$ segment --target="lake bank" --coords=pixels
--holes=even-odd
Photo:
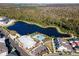
[[[37,23],[27,21],[19,20],[15,22],[21,21],[29,24],[33,24],[43,28],[56,28],[59,33],[64,34],[69,34],[67,32],[60,30],[60,28],[59,27],[54,25],[52,26],[53,25],[49,26],[44,26]],[[70,33],[70,34],[73,38],[73,34]]]
[[[21,21],[16,21],[14,25],[13,23],[13,25],[8,27],[9,30],[14,30],[20,34],[23,35],[29,34],[35,32],[39,32],[47,35],[50,36],[63,37],[69,37],[72,36],[66,33],[60,33],[59,29],[60,30],[59,28],[54,26],[52,27],[53,26],[48,26],[44,27],[38,24],[24,21],[19,20]]]
[[[56,28],[59,32],[63,34],[68,34],[66,32],[62,32],[59,27],[55,26],[50,25],[52,26],[45,26],[32,22],[25,21],[21,20],[18,20],[29,24],[33,24],[43,28],[52,28],[50,27]],[[17,20],[16,22],[18,22]]]

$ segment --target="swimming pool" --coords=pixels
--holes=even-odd
[[[40,41],[41,41],[45,39],[45,35],[43,34],[38,34],[32,37],[36,39]]]

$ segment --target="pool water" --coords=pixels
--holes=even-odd
[[[38,34],[33,37],[34,38],[38,40],[41,41],[45,39],[45,35],[41,34]]]

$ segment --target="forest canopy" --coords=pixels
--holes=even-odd
[[[71,32],[75,33],[79,35],[79,5],[74,5],[76,4],[72,5],[64,5],[66,6],[60,5],[56,5],[52,6],[54,5],[40,6],[34,6],[36,5],[32,6],[28,6],[22,5],[24,6],[20,5],[18,6],[14,4],[12,5],[6,5],[6,3],[3,7],[3,5],[0,5],[0,16],[6,16],[10,18],[14,18],[13,19],[26,21],[33,22],[40,24],[44,26],[53,26],[54,25],[59,27],[64,31]]]

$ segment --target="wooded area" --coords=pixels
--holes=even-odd
[[[26,7],[28,6],[20,7],[8,7],[10,6],[6,7],[1,7],[0,5],[0,16],[6,16],[10,18],[11,18],[18,20],[22,20],[27,21],[31,22],[29,21],[34,22],[40,24],[44,26],[53,26],[53,25],[57,26],[63,30],[63,31],[76,33],[77,34],[79,35],[79,5],[77,6],[67,6],[63,7],[65,6],[61,7],[56,7],[44,6],[46,7],[42,6],[30,6]]]

